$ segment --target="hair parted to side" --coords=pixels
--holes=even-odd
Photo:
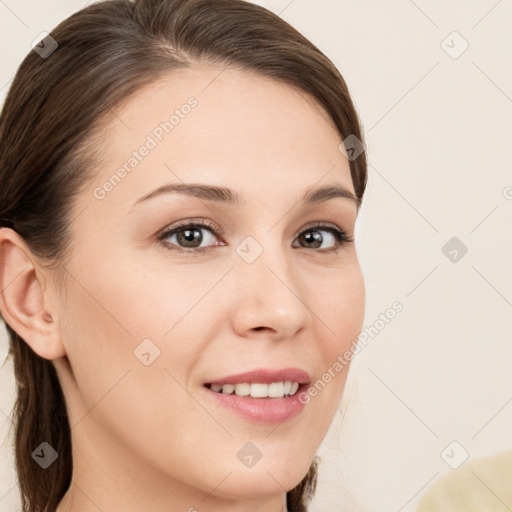
[[[296,30],[274,13],[244,0],[105,0],[82,9],[59,24],[49,35],[58,43],[57,49],[45,59],[32,50],[20,65],[6,98],[0,118],[0,227],[11,227],[22,237],[35,256],[56,272],[59,287],[63,277],[63,268],[70,250],[69,224],[72,201],[90,182],[94,168],[102,157],[97,150],[103,119],[140,89],[173,70],[204,62],[254,71],[288,84],[311,95],[330,115],[343,140],[351,134],[363,141],[359,119],[342,76],[326,56]],[[24,340],[6,323],[10,340],[9,355],[13,359],[17,391],[13,420],[16,465],[23,512],[53,512],[72,482],[71,433],[64,396],[52,362],[36,355]],[[300,484],[286,494],[289,512],[305,512],[316,490],[317,460],[317,456]],[[349,164],[356,196],[362,201],[367,179],[367,163],[364,151]],[[59,453],[56,461],[45,470],[33,462],[31,454],[45,440]]]

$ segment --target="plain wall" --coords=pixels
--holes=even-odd
[[[277,0],[258,3],[278,13],[310,39],[335,62],[345,79],[364,125],[370,166],[368,188],[358,222],[357,245],[367,289],[365,326],[376,328],[354,360],[343,401],[344,419],[336,418],[320,450],[320,480],[312,511],[413,511],[424,488],[437,477],[453,471],[447,462],[445,448],[455,440],[456,458],[466,450],[471,459],[512,448],[512,342],[512,166],[509,154],[512,140],[512,4],[511,0],[458,2],[351,0]],[[0,99],[2,103],[13,75],[36,37],[85,5],[84,0],[7,0],[0,2]],[[10,446],[7,440],[0,446],[0,511],[18,511],[18,496]],[[14,381],[9,362],[0,369],[0,436],[4,440],[13,403]],[[443,248],[455,236],[468,250],[454,262],[447,255],[454,247]],[[382,328],[376,321],[398,300],[404,309]],[[0,341],[0,361],[4,361],[8,342],[3,332]],[[465,39],[469,46],[460,56]]]

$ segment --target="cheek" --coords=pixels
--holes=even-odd
[[[312,294],[311,308],[315,313],[317,349],[321,357],[322,365],[322,371],[316,378],[313,388],[307,398],[312,406],[323,412],[322,416],[330,421],[336,410],[342,397],[354,349],[363,325],[366,295],[363,276],[359,265],[355,264],[341,272],[332,272],[321,293]],[[324,433],[327,429],[329,424],[325,423],[318,426]]]
[[[200,265],[182,264],[163,259],[150,266],[142,256],[140,260],[117,267],[115,281],[109,289],[100,289],[100,293],[105,297],[105,301],[116,314],[128,331],[138,338],[153,337],[166,340],[173,336],[175,329],[190,322],[190,318],[196,315],[196,311],[202,309],[211,296],[217,295],[222,287],[221,280],[231,266],[228,261]]]
[[[322,279],[317,281],[317,288],[314,292],[310,283],[310,306],[314,321],[322,333],[322,350],[324,358],[324,365],[331,366],[337,356],[343,353],[358,336],[362,328],[364,317],[366,296],[363,276],[359,265],[355,263],[341,271],[332,271]],[[318,286],[320,281],[323,285],[320,290]]]
[[[85,409],[91,408],[126,372],[131,371],[130,379],[137,378],[142,393],[155,397],[154,390],[161,390],[161,382],[149,378],[153,370],[160,370],[160,378],[169,385],[172,380],[167,370],[181,383],[188,385],[191,370],[204,351],[204,346],[212,338],[211,331],[221,319],[218,312],[227,308],[228,304],[218,304],[219,290],[215,286],[229,268],[211,268],[200,271],[189,266],[161,264],[151,268],[135,262],[115,264],[115,257],[109,264],[104,257],[87,279],[87,288],[76,280],[71,288],[67,302],[63,307],[65,322],[62,334],[68,356]],[[129,258],[120,258],[116,261],[127,262]],[[139,371],[146,373],[137,377]],[[106,272],[109,265],[112,271]]]

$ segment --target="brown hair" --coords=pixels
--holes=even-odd
[[[73,200],[89,182],[93,168],[101,156],[97,150],[100,122],[141,88],[174,69],[201,61],[255,71],[308,93],[327,111],[343,139],[352,134],[364,145],[358,117],[343,78],[329,59],[300,33],[272,12],[243,0],[107,0],[86,7],[60,23],[50,34],[59,46],[49,55],[43,56],[33,49],[21,63],[7,96],[0,119],[0,227],[11,227],[22,237],[35,256],[57,272],[57,279],[70,247],[69,225]],[[52,362],[37,355],[6,322],[10,343],[9,356],[13,358],[17,395],[13,416],[16,467],[24,512],[54,512],[71,483],[72,469],[71,434],[64,396]],[[300,484],[286,494],[289,512],[305,512],[316,490],[317,457]],[[356,197],[362,200],[367,178],[366,156],[364,151],[349,162]],[[58,452],[58,459],[44,470],[32,460],[31,453],[44,440]]]

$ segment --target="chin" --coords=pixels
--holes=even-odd
[[[298,485],[301,479],[295,480],[291,483],[290,476],[269,474],[265,472],[255,473],[250,472],[246,474],[237,471],[230,474],[224,481],[215,491],[215,496],[225,499],[231,499],[235,501],[247,501],[268,498],[272,496],[280,495]]]
[[[240,499],[253,499],[275,495],[282,494],[284,490],[288,491],[297,486],[306,475],[311,464],[306,462],[302,464],[295,463],[287,466],[270,467],[263,464],[259,465],[260,461],[251,468],[236,468],[217,490],[234,497],[235,495]]]

